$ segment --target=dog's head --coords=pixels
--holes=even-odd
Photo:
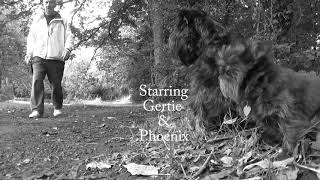
[[[220,88],[224,96],[233,100],[237,102],[239,101],[239,89],[244,79],[248,74],[249,71],[254,68],[265,68],[270,64],[272,64],[270,56],[271,56],[271,42],[237,41],[227,46],[223,46],[219,51],[216,56],[217,65],[219,70],[219,80]]]
[[[180,60],[184,65],[188,66],[194,63],[208,45],[212,45],[221,46],[224,44],[228,44],[229,38],[228,36],[223,34],[225,30],[220,24],[216,22],[208,15],[205,12],[197,10],[180,10],[178,16],[177,21],[175,27],[173,31],[170,35],[169,41],[169,45],[172,51]]]

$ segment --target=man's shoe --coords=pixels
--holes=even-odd
[[[56,117],[62,115],[62,111],[59,109],[54,109],[53,116]]]
[[[31,112],[33,113],[29,114],[29,118],[39,118],[43,116],[37,111],[33,111]]]

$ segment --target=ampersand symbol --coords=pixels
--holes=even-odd
[[[158,117],[159,121],[158,122],[159,126],[163,126],[170,127],[170,125],[168,124],[166,116],[160,113],[159,112]]]

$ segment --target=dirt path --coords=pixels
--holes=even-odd
[[[209,141],[204,141],[202,137],[190,130],[185,132],[190,135],[190,141],[165,141],[165,137],[160,141],[149,140],[139,141],[139,129],[151,130],[155,133],[174,134],[185,131],[187,124],[185,120],[188,114],[184,112],[173,114],[169,114],[171,119],[170,123],[177,126],[177,131],[170,131],[159,127],[159,117],[154,113],[148,113],[140,106],[127,106],[104,104],[104,106],[73,105],[65,106],[65,115],[55,119],[52,114],[52,106],[45,105],[45,118],[33,119],[27,118],[29,111],[28,104],[0,103],[0,180],[23,179],[29,180],[40,179],[50,180],[55,179],[80,179],[133,180],[162,180],[167,179],[174,180],[202,178],[207,179],[236,179],[243,178],[264,177],[268,174],[277,179],[281,180],[289,176],[293,179],[303,179],[294,177],[306,177],[305,179],[312,180],[318,179],[316,172],[303,170],[297,171],[297,167],[288,164],[288,159],[276,162],[282,164],[283,168],[269,169],[269,160],[276,160],[279,151],[274,147],[259,143],[258,134],[255,128],[242,130],[234,129],[226,125],[221,127],[223,132],[219,135],[207,136]],[[159,172],[157,177],[148,176],[132,176],[127,170],[125,166],[131,163],[140,165],[155,166]],[[87,168],[93,162],[103,163],[112,166],[107,168]],[[304,160],[310,166],[319,162],[317,157],[306,156]],[[268,163],[267,168],[254,169],[256,163]],[[253,169],[238,171],[243,174],[236,174],[236,169],[245,169],[249,167]],[[318,149],[314,149],[312,154],[319,154]],[[145,166],[141,171],[146,171]]]
[[[65,106],[66,115],[58,118],[54,118],[51,113],[53,110],[51,106],[46,106],[45,111],[46,111],[45,118],[33,119],[26,118],[29,113],[29,108],[27,104],[0,103],[0,179],[65,179],[90,178],[90,175],[99,176],[100,171],[98,172],[86,170],[85,165],[91,161],[104,158],[118,153],[139,148],[129,142],[138,131],[138,128],[127,128],[134,125],[143,123],[145,118],[152,116],[152,114],[146,114],[144,110],[139,106],[116,107],[108,106],[102,107],[78,105]],[[135,179],[122,168],[117,167],[103,171],[102,179]]]

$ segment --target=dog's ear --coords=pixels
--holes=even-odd
[[[254,41],[250,41],[249,43],[250,51],[252,54],[254,59],[260,59],[262,57],[267,56],[271,54],[272,45],[272,41],[264,41],[260,42]]]

